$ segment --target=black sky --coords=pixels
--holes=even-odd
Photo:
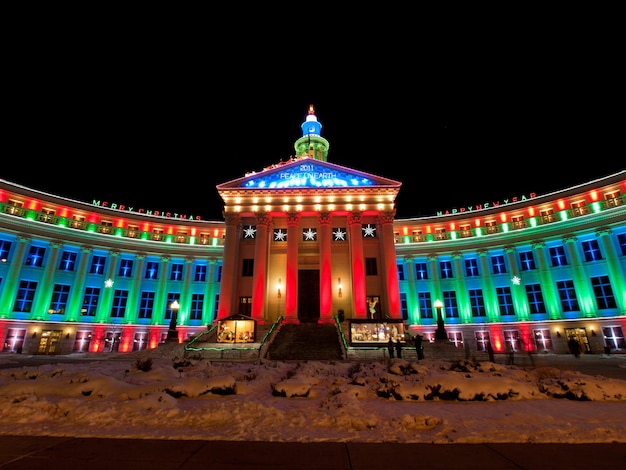
[[[7,58],[4,147],[0,178],[40,190],[86,202],[97,199],[150,209],[198,215],[207,220],[222,220],[222,204],[214,186],[291,157],[310,103],[314,105],[325,138],[330,142],[328,161],[402,182],[397,208],[397,218],[434,215],[438,211],[535,193],[544,194],[624,170],[623,117],[624,92],[620,62],[612,54],[610,30],[591,37],[542,36],[543,41],[528,41],[518,35],[421,42],[417,38],[386,44],[373,40],[326,48],[316,45],[316,54],[303,55],[300,49],[279,52],[265,44],[264,49],[220,47],[198,32],[199,41],[164,39],[147,41],[142,35],[119,34],[115,37],[89,33],[87,26],[79,38],[59,29],[42,41],[26,42]]]

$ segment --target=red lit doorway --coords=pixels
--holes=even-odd
[[[320,317],[320,275],[318,270],[298,270],[298,319],[300,323],[317,323]]]

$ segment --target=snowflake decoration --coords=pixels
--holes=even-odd
[[[366,224],[368,225],[362,227],[363,233],[363,238],[370,237],[374,238],[375,236],[375,234],[376,228],[371,225],[372,224]]]
[[[274,241],[286,241],[287,237],[287,233],[286,230],[280,229],[275,229],[274,232]]]
[[[515,285],[520,285],[521,281],[521,278],[516,275],[511,279],[511,282]]]
[[[303,230],[303,239],[306,241],[315,241],[316,239],[316,234],[317,232],[310,228]]]
[[[111,288],[113,286],[114,282],[113,280],[109,278],[109,279],[106,280],[104,284],[105,284],[105,288]]]
[[[253,226],[249,225],[251,226],[246,226],[244,229],[244,238],[248,238],[253,239],[255,238],[255,234],[257,230],[256,230],[255,226]]]
[[[340,241],[338,240],[345,241],[346,239],[346,231],[342,230],[342,228],[337,228],[337,229],[333,231],[334,239],[336,241]]]

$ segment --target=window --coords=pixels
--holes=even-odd
[[[482,289],[469,289],[469,298],[472,312],[472,316],[477,317],[482,317],[486,316],[486,312],[484,303],[484,299]]]
[[[163,239],[163,236],[164,232],[162,229],[158,229],[154,228],[153,231],[152,239],[156,241],[159,241]]]
[[[476,331],[475,336],[477,351],[486,351],[488,350],[487,346],[490,341],[490,336],[488,331]]]
[[[124,317],[128,300],[128,290],[116,289],[114,293],[112,304],[111,313],[111,317]]]
[[[377,259],[375,258],[365,258],[366,275],[369,276],[376,276],[377,274]]]
[[[256,235],[256,230],[257,232],[256,226],[250,225],[243,227],[242,235],[242,239],[255,239]]]
[[[76,252],[63,251],[61,257],[59,265],[59,271],[74,271],[75,269],[77,254]]]
[[[451,261],[440,261],[439,265],[440,267],[440,275],[441,279],[446,279],[453,278],[453,274]]]
[[[196,294],[192,294],[190,314],[190,320],[202,320],[202,315],[204,299],[204,294],[198,293]]]
[[[405,276],[404,265],[402,264],[397,264],[397,269],[398,277],[399,281],[403,281],[405,280]]]
[[[463,337],[461,332],[447,332],[448,340],[453,343],[455,347],[460,348],[458,347],[463,347]]]
[[[499,230],[498,229],[496,221],[486,221],[485,224],[486,231],[488,234],[495,233]]]
[[[523,215],[518,215],[511,217],[511,222],[512,228],[517,229],[523,228],[527,226],[526,225],[525,219]]]
[[[557,267],[564,266],[568,265],[565,252],[563,245],[549,248],[549,255],[552,263],[552,267]]]
[[[102,275],[104,274],[104,270],[106,259],[107,258],[103,256],[93,255],[92,260],[90,268],[90,274],[95,274]]]
[[[287,230],[284,228],[275,228],[273,232],[273,241],[276,242],[286,242],[287,240]]]
[[[188,235],[187,232],[181,231],[182,232],[177,232],[176,237],[176,243],[186,243]]]
[[[573,215],[576,216],[583,215],[587,213],[587,208],[585,205],[585,201],[583,200],[584,201],[579,201],[571,203],[571,207]]]
[[[436,228],[435,231],[435,239],[438,240],[446,240],[447,237],[445,228]]]
[[[620,247],[622,256],[626,256],[626,234],[622,233],[623,234],[618,234],[617,238],[619,247]]]
[[[245,277],[251,277],[253,276],[254,264],[254,259],[243,259],[242,272],[242,276]]]
[[[601,328],[602,330],[606,348],[607,347],[610,349],[622,349],[626,348],[626,342],[624,336],[623,331],[621,326],[606,326]]]
[[[503,255],[495,255],[491,256],[491,262],[493,274],[504,274],[507,272],[504,257]]]
[[[222,265],[218,265],[217,269],[215,273],[215,281],[217,282],[221,282],[222,274]]]
[[[207,278],[207,265],[196,265],[195,267],[194,280],[196,282],[206,282]]]
[[[183,264],[179,263],[174,263],[171,265],[170,280],[175,281],[181,281],[183,277]]]
[[[26,329],[18,328],[8,328],[6,337],[5,342],[5,346],[9,352],[16,352],[21,351],[24,344],[25,337],[26,333]]]
[[[591,280],[592,286],[598,307],[599,309],[603,309],[616,308],[617,306],[609,280],[608,276],[600,276],[598,277],[592,277]]]
[[[585,261],[590,262],[602,260],[602,257],[598,241],[594,239],[595,240],[583,241],[582,243],[582,247],[585,259]]]
[[[421,318],[433,318],[431,296],[430,292],[418,292],[418,302]]]
[[[469,224],[463,224],[459,226],[459,235],[464,238],[466,237],[470,237],[472,234],[471,229],[471,225]]]
[[[139,234],[139,227],[134,225],[129,225],[127,231],[127,236],[130,238],[137,238]]]
[[[549,223],[554,221],[553,209],[545,209],[540,211],[540,216],[543,223]]]
[[[572,280],[565,280],[561,281],[557,281],[557,289],[561,303],[562,310],[565,312],[571,312],[580,310],[578,302],[576,296],[574,285]]]
[[[401,292],[400,295],[400,302],[402,318],[406,320],[408,319],[408,306],[407,295],[405,292]]]
[[[535,343],[535,347],[537,351],[542,352],[552,351],[552,343],[550,330],[546,328],[547,329],[537,329],[533,330],[533,332]]]
[[[92,337],[91,331],[77,331],[76,333],[73,350],[75,352],[88,352],[90,344]]]
[[[505,351],[521,351],[520,344],[520,339],[519,330],[504,330],[503,332],[505,347]]]
[[[2,240],[0,240],[0,262],[4,262],[8,260],[9,254],[12,244],[10,241]]]
[[[15,301],[13,308],[13,311],[18,312],[31,312],[32,307],[35,294],[37,287],[37,282],[31,281],[22,280],[20,282]]]
[[[215,298],[213,310],[213,318],[217,318],[218,311],[219,307],[219,302],[220,298],[218,293],[217,295],[216,293]]]
[[[522,271],[526,271],[535,270],[536,268],[533,251],[525,251],[519,253],[520,263]]]
[[[149,336],[147,332],[137,332],[134,334],[133,343],[133,351],[140,351],[146,349],[148,342]]]
[[[132,276],[133,260],[131,259],[121,259],[119,268],[118,272],[118,276],[120,277],[127,278],[131,278]]]
[[[332,229],[333,236],[332,241],[340,241],[344,242],[347,241],[347,232],[345,228],[341,227],[336,227]]]
[[[99,232],[104,234],[108,234],[112,233],[113,225],[113,223],[109,221],[101,221],[99,229]]]
[[[73,215],[72,217],[72,221],[70,225],[71,228],[80,229],[84,229],[85,227],[85,216]]]
[[[158,274],[159,266],[158,262],[150,261],[146,263],[145,278],[147,279],[154,280],[158,278]]]
[[[152,318],[153,311],[155,298],[155,292],[147,291],[142,291],[140,303],[139,307],[138,318],[142,319],[148,319]]]
[[[466,277],[475,277],[479,275],[478,262],[479,261],[475,258],[465,259],[465,263]]]
[[[459,316],[456,294],[456,291],[443,291],[443,302],[444,304],[443,309],[446,318],[458,318]]]
[[[172,319],[174,309],[171,308],[171,304],[175,301],[180,302],[180,293],[168,293],[167,297],[167,301],[165,313],[164,318],[168,320]]]
[[[95,316],[97,308],[100,292],[100,288],[87,287],[84,294],[83,303],[81,310],[81,315],[90,316]]]
[[[412,232],[413,242],[423,242],[424,240],[424,238],[422,230],[415,230]]]
[[[512,296],[510,287],[507,286],[503,287],[497,287],[496,290],[499,308],[500,314],[503,315],[513,315],[515,314]]]
[[[530,311],[533,314],[546,313],[544,301],[541,289],[539,284],[526,284],[525,288],[526,290]]]
[[[427,280],[428,278],[427,263],[415,263],[415,271],[416,279],[419,280]]]
[[[45,248],[36,246],[30,246],[29,253],[26,259],[26,266],[41,267],[43,266],[43,260],[45,253]]]
[[[54,284],[52,296],[48,311],[49,314],[64,314],[67,304],[69,296],[70,289],[70,285],[58,284]]]
[[[621,204],[621,198],[620,200],[621,192],[619,191],[612,191],[614,192],[606,193],[604,196],[606,202],[606,206],[609,207],[613,207],[617,206]]]

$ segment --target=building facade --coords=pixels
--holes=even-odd
[[[206,221],[182,214],[166,214],[71,200],[0,180],[0,332],[6,353],[63,354],[74,352],[127,352],[153,348],[166,341],[173,324],[178,342],[186,341],[234,315],[268,326],[278,321],[304,323],[348,321],[346,335],[351,346],[385,344],[391,329],[434,341],[439,319],[444,322],[447,338],[458,347],[485,352],[490,343],[495,350],[567,353],[574,340],[585,353],[626,352],[626,171],[546,195],[530,195],[429,217],[395,220],[395,201],[402,183],[328,162],[329,144],[311,107],[302,126],[302,137],[295,142],[295,157],[216,187],[224,203],[224,221]],[[259,342],[248,329],[227,336],[229,342]]]

